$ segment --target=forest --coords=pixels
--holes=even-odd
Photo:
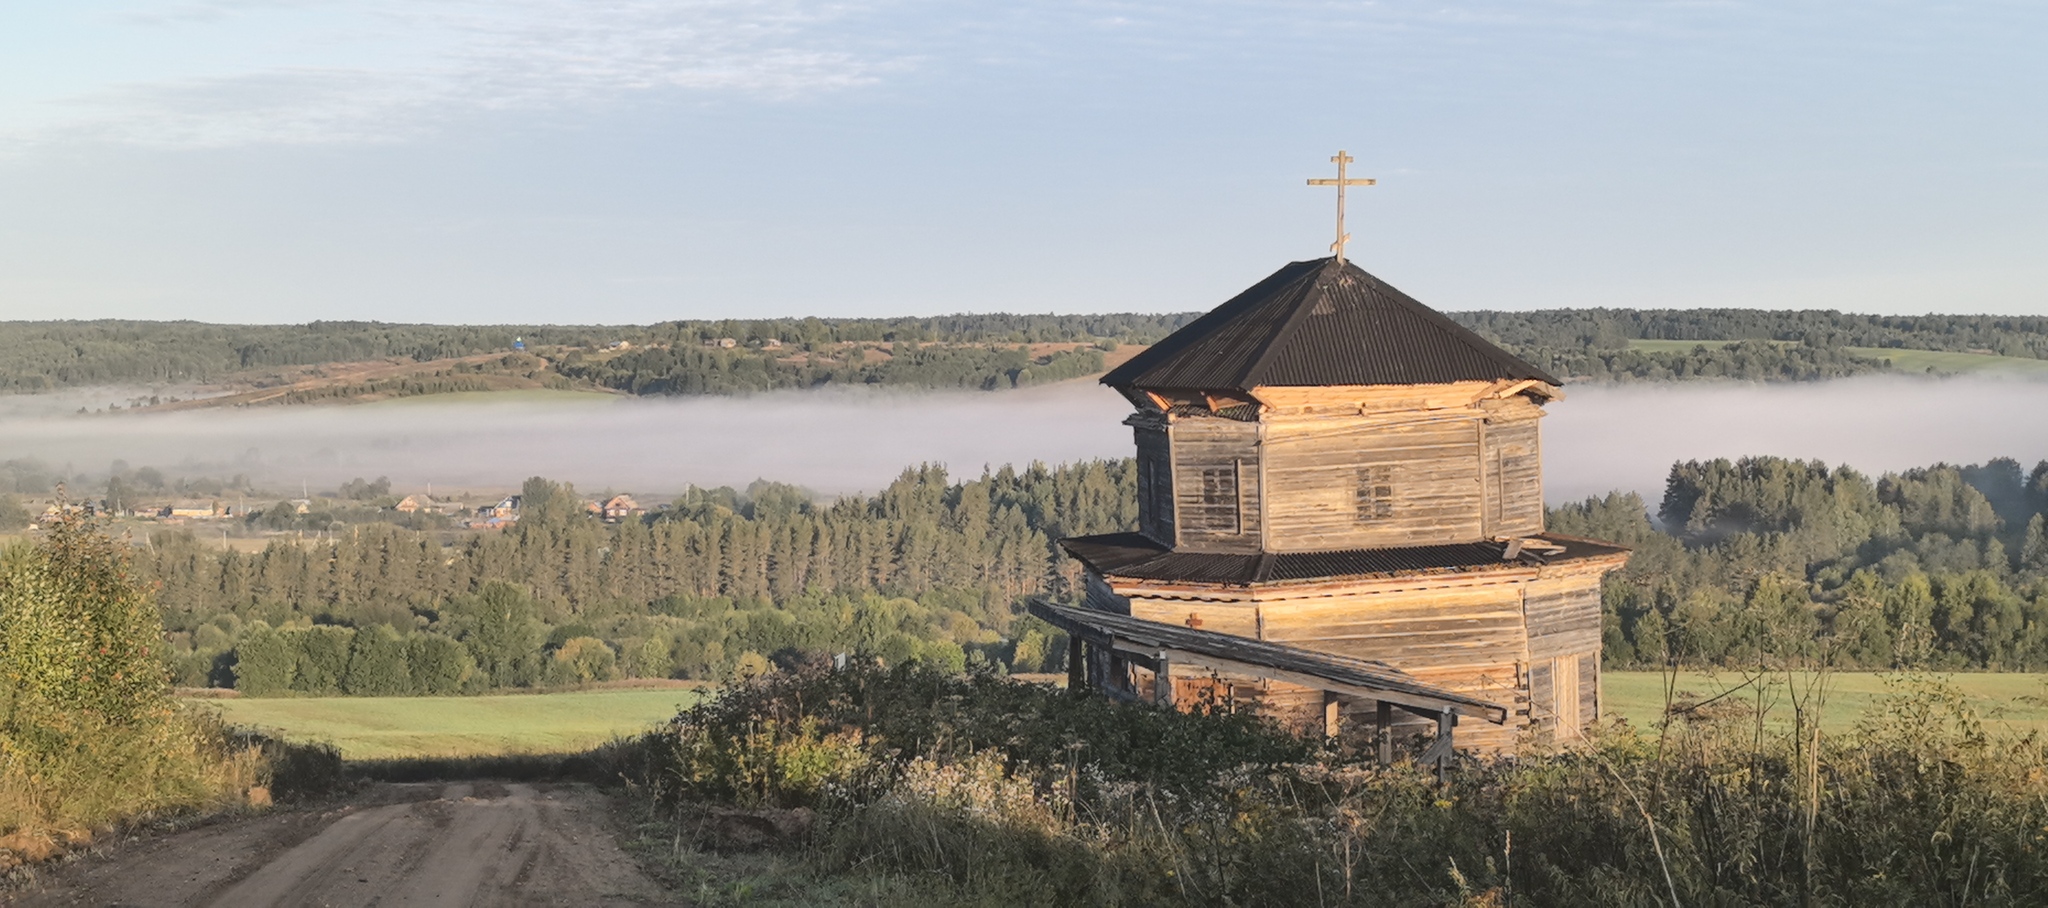
[[[547,359],[547,374],[523,373],[554,387],[587,386],[648,395],[725,394],[848,383],[996,390],[1084,376],[1103,369],[1102,351],[1157,341],[1195,316],[1188,312],[1159,314],[1043,315],[996,314],[893,318],[678,321],[641,326],[457,326],[332,321],[288,326],[121,321],[0,322],[0,392],[31,393],[71,387],[204,382],[251,370],[392,358],[424,362],[511,350],[516,339]],[[1831,311],[1564,309],[1451,313],[1453,319],[1554,373],[1573,381],[1660,381],[1710,379],[1801,381],[1896,370],[1880,352],[1887,349],[1982,353],[2036,359],[2048,358],[2048,318],[1967,315],[1875,316]],[[450,371],[363,393],[422,393],[493,388],[478,377]],[[1699,341],[1702,345],[1680,349],[1632,349],[1631,341]],[[1032,351],[1030,344],[1065,345]],[[332,390],[315,397],[347,396]]]
[[[642,393],[722,393],[757,389],[757,383],[685,379],[678,370],[701,376],[752,369],[778,374],[773,361],[784,354],[848,344],[967,345],[1006,354],[1019,345],[1038,343],[1151,343],[1185,322],[1187,314],[989,315],[888,318],[678,321],[642,326],[459,326],[326,321],[299,325],[219,325],[194,322],[94,321],[0,322],[0,392],[31,393],[70,387],[199,382],[253,369],[397,358],[423,362],[513,349],[516,340],[575,359],[574,374],[607,386]],[[918,369],[899,368],[861,374],[861,380],[920,384]],[[620,343],[633,357],[618,367],[604,368],[587,359]],[[681,350],[673,360],[643,357],[648,347]],[[789,387],[817,377],[799,373],[769,386]],[[932,387],[959,385],[956,376],[943,374]],[[734,348],[703,347],[723,337],[735,340]],[[947,362],[938,373],[956,372],[960,364]]]
[[[1135,478],[1129,460],[1001,469],[959,479],[932,465],[909,468],[879,494],[820,501],[797,487],[762,481],[744,489],[694,489],[640,519],[610,525],[586,513],[576,490],[538,477],[525,483],[523,518],[505,531],[448,533],[415,516],[377,510],[378,482],[353,481],[329,510],[300,515],[284,503],[245,517],[256,530],[324,529],[311,540],[279,535],[257,553],[230,552],[179,529],[149,533],[134,554],[138,574],[155,587],[180,685],[237,687],[248,693],[459,693],[642,677],[725,679],[846,653],[1020,672],[1059,670],[1065,649],[1052,629],[1020,615],[1020,599],[1040,592],[1072,597],[1078,569],[1053,544],[1064,536],[1127,529],[1135,523]],[[1605,657],[1610,668],[1735,665],[1793,640],[1841,668],[2048,670],[2048,462],[2028,469],[2008,458],[1964,466],[1941,464],[1875,477],[1821,463],[1762,457],[1674,464],[1661,502],[1616,493],[1551,509],[1552,531],[1623,542],[1637,553],[1605,586]]]

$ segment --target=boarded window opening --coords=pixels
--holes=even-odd
[[[1197,473],[1199,481],[1199,503],[1185,519],[1184,529],[1194,531],[1233,534],[1239,532],[1239,506],[1237,468],[1233,466],[1201,467]]]
[[[1356,499],[1356,517],[1359,523],[1371,523],[1391,517],[1393,508],[1393,488],[1391,482],[1391,468],[1384,466],[1360,467],[1357,476]]]

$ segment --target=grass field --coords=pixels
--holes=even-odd
[[[1960,690],[1989,729],[2019,732],[2048,731],[2048,674],[2012,673],[1958,673],[1934,676]],[[1822,716],[1823,727],[1831,731],[1847,731],[1875,701],[1898,691],[1899,676],[1875,673],[1839,673],[1829,676]],[[1639,729],[1652,729],[1665,707],[1665,676],[1654,672],[1603,672],[1605,712],[1625,718]],[[1736,673],[1683,672],[1678,675],[1675,686],[1678,699],[1697,702],[1742,684],[1744,679]],[[1791,723],[1791,700],[1783,674],[1764,687],[1766,723],[1781,726]],[[1753,706],[1758,700],[1753,687],[1727,697]]]
[[[1628,348],[1649,353],[1688,352],[1699,346],[1715,349],[1731,345],[1734,341],[1639,339],[1628,341]]]
[[[581,752],[618,736],[636,733],[671,717],[701,696],[697,690],[678,688],[585,691],[545,694],[463,697],[222,699],[196,701],[207,708],[218,708],[229,723],[268,730],[288,740],[333,743],[347,760],[360,760]]]
[[[1897,370],[1913,372],[1962,373],[1999,372],[2034,375],[2048,375],[2048,360],[1969,353],[1882,348],[1846,347],[1845,351],[1858,356],[1874,359],[1890,359]]]
[[[220,711],[230,723],[267,729],[289,740],[335,744],[347,760],[368,760],[580,752],[618,736],[638,732],[669,718],[702,695],[692,688],[585,691],[549,694],[430,698],[308,698],[196,700]],[[1960,673],[1938,677],[1962,691],[1989,728],[2021,732],[2048,729],[2048,674],[2004,673]],[[1605,711],[1643,730],[1653,729],[1665,706],[1665,677],[1656,672],[1607,672],[1602,674]],[[1897,690],[1898,676],[1873,673],[1831,674],[1822,722],[1829,730],[1846,731],[1875,701]],[[1677,698],[1697,702],[1744,683],[1737,673],[1683,672],[1676,679]],[[1790,699],[1783,676],[1778,676],[1765,688],[1766,723],[1790,724]],[[1724,701],[1755,705],[1755,688],[1748,688]]]

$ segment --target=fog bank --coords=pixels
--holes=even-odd
[[[512,395],[451,395],[354,406],[309,406],[71,416],[0,415],[0,459],[32,456],[77,471],[101,473],[114,458],[180,475],[250,475],[260,487],[329,489],[353,477],[389,476],[396,488],[514,486],[532,474],[572,482],[589,491],[607,488],[666,494],[691,485],[743,485],[763,476],[831,493],[878,489],[909,464],[938,461],[961,473],[1006,463],[1057,462],[1126,454],[1130,431],[1119,424],[1130,408],[1119,396],[1091,382],[999,393],[894,392],[859,389],[769,393],[747,397],[644,399],[588,394],[538,400]]]
[[[2030,467],[2048,453],[2048,382],[2018,378],[1966,377],[1939,379],[1891,376],[1872,376],[1812,383],[1759,385],[1705,383],[1568,387],[1566,400],[1548,405],[1543,431],[1546,496],[1553,504],[1615,489],[1639,490],[1653,507],[1661,498],[1665,478],[1673,461],[1765,454],[1851,465],[1871,475],[1939,462],[1971,463],[2008,455]]]
[[[842,390],[774,393],[741,398],[633,399],[593,395],[541,400],[466,395],[355,406],[261,408],[157,414],[59,415],[21,399],[0,408],[0,458],[36,457],[75,472],[101,473],[114,458],[187,476],[246,474],[271,489],[330,488],[352,477],[390,476],[395,488],[512,486],[531,474],[569,481],[589,491],[607,488],[666,495],[689,485],[741,485],[762,477],[805,485],[827,494],[876,490],[909,464],[946,463],[957,474],[978,474],[982,467],[1129,455],[1128,406],[1118,395],[1089,381],[1002,393]],[[1975,462],[2006,454],[2029,464],[2048,455],[2048,383],[1995,379],[1870,377],[1809,384],[1758,386],[1707,383],[1569,388],[1544,422],[1546,493],[1553,503],[1620,488],[1638,490],[1654,504],[1674,460],[1766,454],[1844,462],[1873,473],[1942,461]]]

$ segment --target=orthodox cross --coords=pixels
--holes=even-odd
[[[1333,179],[1308,179],[1307,184],[1311,186],[1335,186],[1337,190],[1336,240],[1331,246],[1338,264],[1344,264],[1344,247],[1350,238],[1344,229],[1345,207],[1345,187],[1350,186],[1369,186],[1377,184],[1375,179],[1346,179],[1346,168],[1354,159],[1341,149],[1338,154],[1329,160],[1337,164],[1337,177]]]

